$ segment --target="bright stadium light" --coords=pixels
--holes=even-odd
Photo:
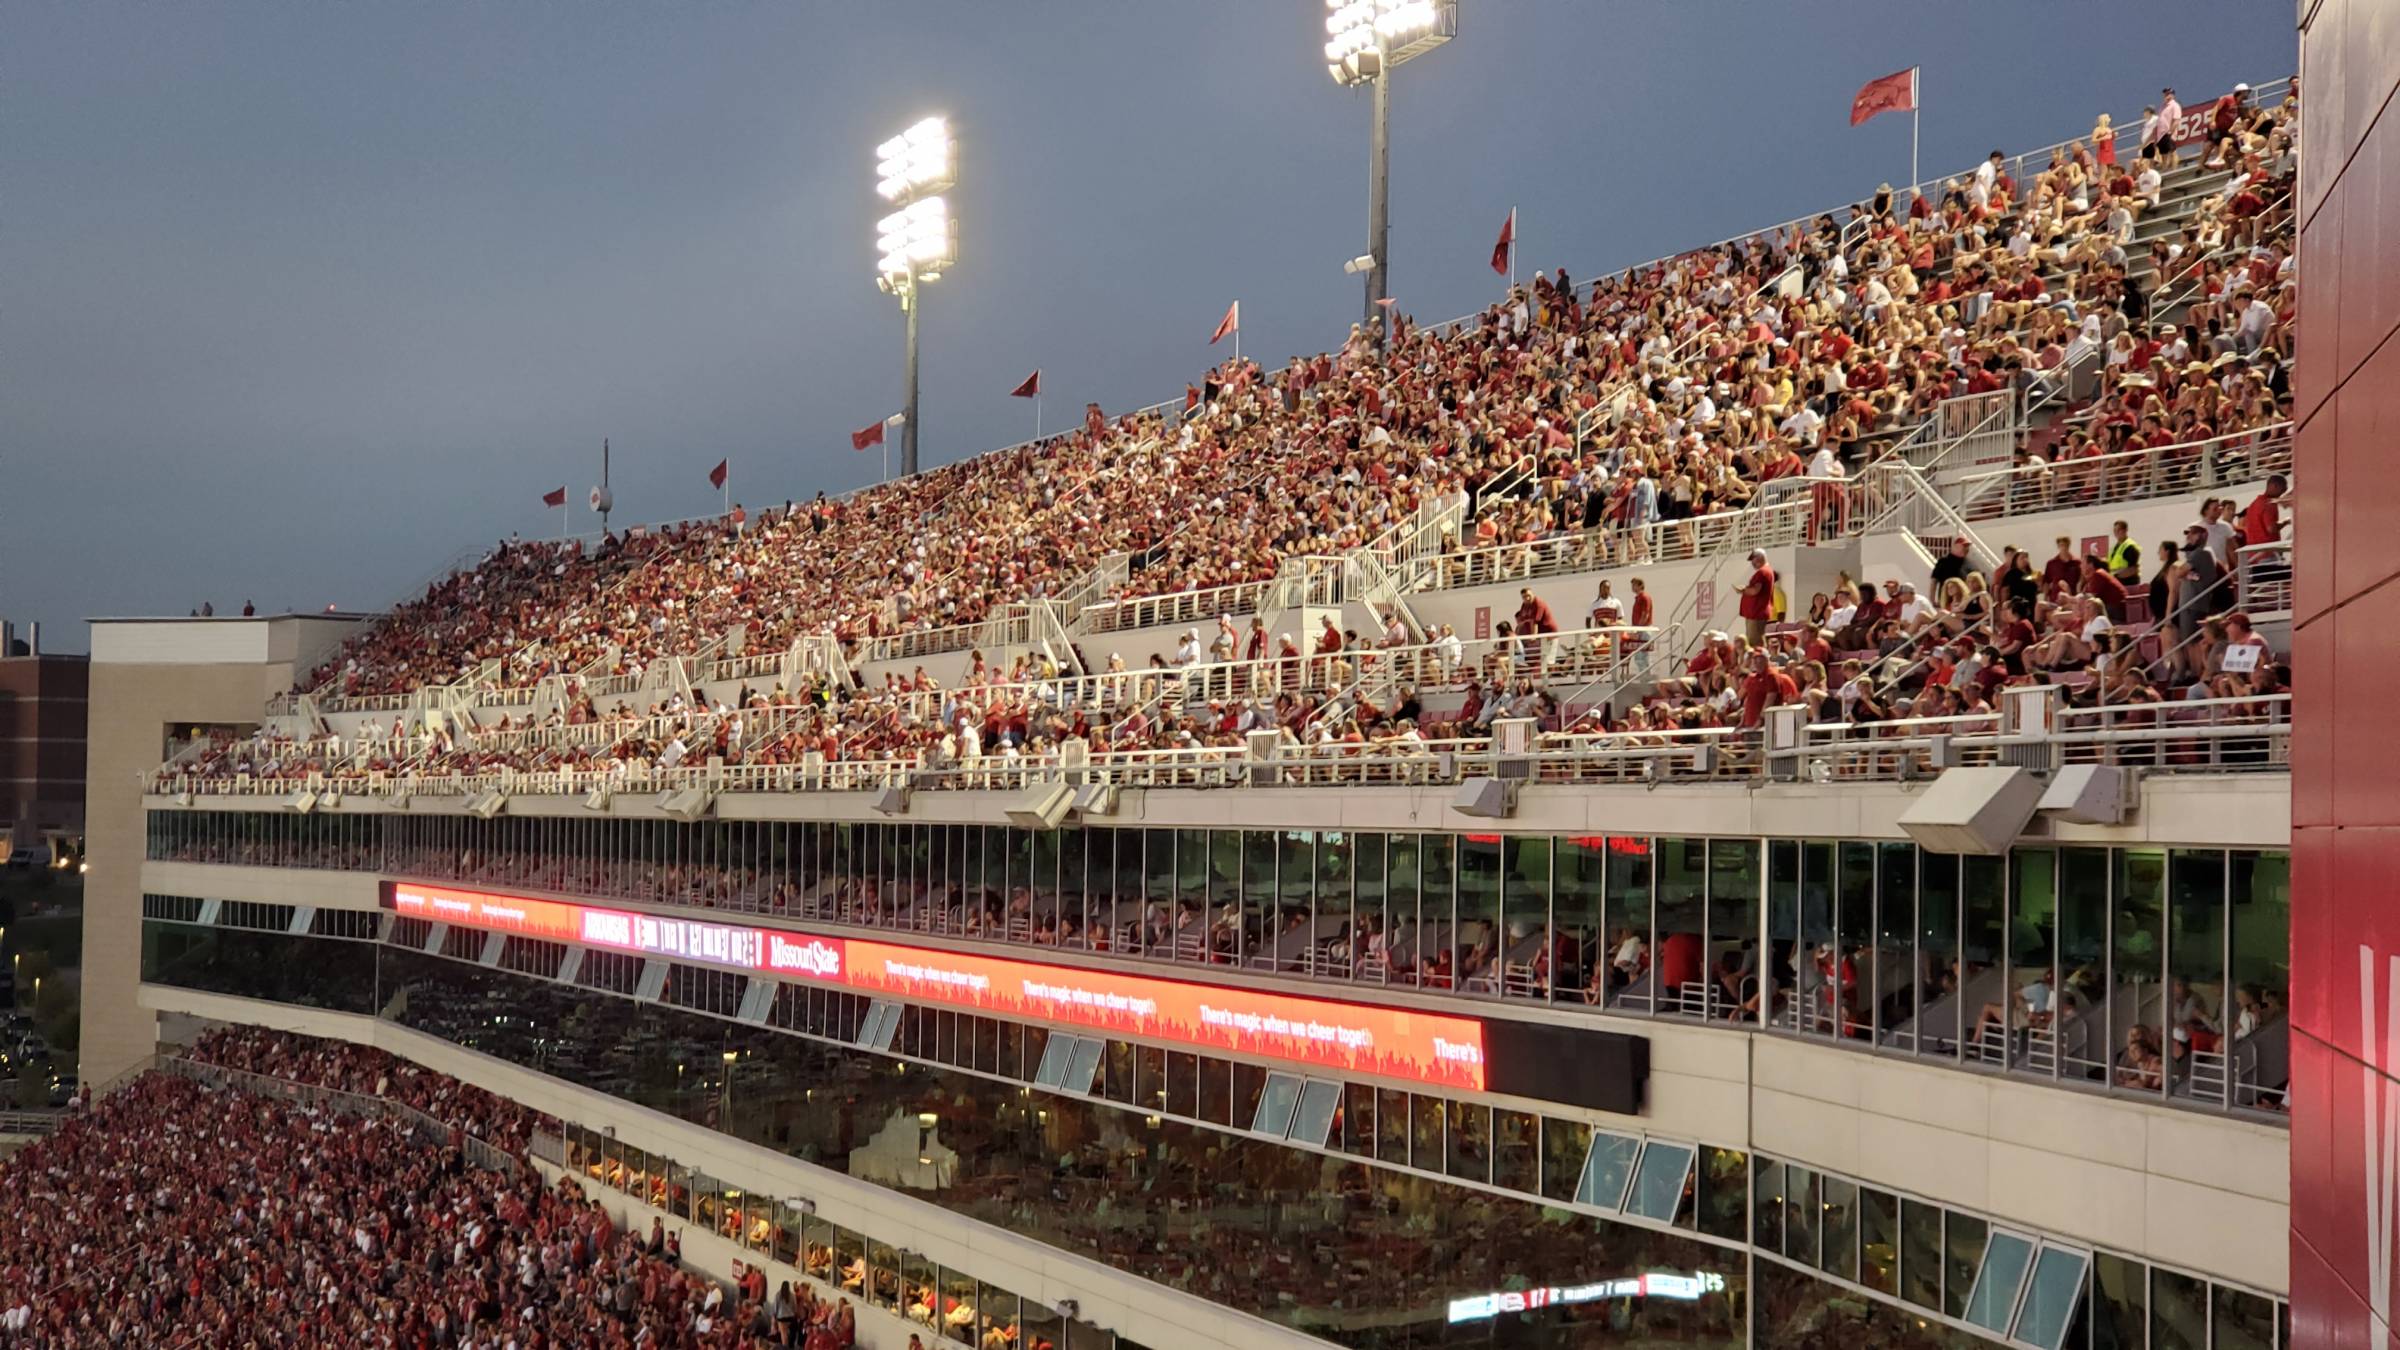
[[[1345,88],[1368,84],[1373,95],[1371,117],[1369,254],[1376,263],[1366,271],[1365,317],[1380,331],[1378,304],[1388,293],[1388,109],[1391,69],[1444,43],[1457,34],[1457,0],[1326,0],[1326,42],[1323,49],[1329,75]]]
[[[901,471],[905,477],[918,470],[918,340],[921,285],[938,279],[957,257],[956,226],[942,193],[956,183],[956,144],[945,116],[927,116],[876,147],[877,195],[898,208],[877,220],[877,285],[900,301],[905,317],[904,411],[901,415]]]
[[[955,176],[955,147],[945,118],[931,115],[877,147],[877,192],[887,201],[899,201],[916,194],[939,191],[951,185]]]

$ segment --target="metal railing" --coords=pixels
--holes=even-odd
[[[1412,736],[1312,745],[1287,742],[1259,757],[1244,744],[1094,753],[1075,747],[1037,755],[1006,751],[956,763],[931,763],[917,754],[887,759],[826,761],[813,753],[798,764],[654,767],[630,765],[603,770],[511,771],[339,783],[370,796],[584,795],[593,791],[660,792],[700,787],[720,792],[856,791],[888,787],[993,790],[1062,782],[1177,788],[1457,783],[1479,776],[1590,784],[1767,780],[1770,763],[1796,761],[1804,778],[1886,780],[1929,776],[1956,764],[2005,762],[2038,769],[2096,762],[2158,773],[2284,771],[2289,763],[2290,695],[2070,709],[2051,685],[2055,708],[2037,732],[2010,728],[1993,715],[1870,724],[1827,723],[1807,726],[1788,744],[1775,744],[1758,729],[1542,734],[1527,750],[1512,753],[1484,740],[1428,741]],[[240,779],[191,780],[161,776],[150,790],[228,796],[290,791],[292,784]]]
[[[1953,482],[1948,491],[1968,521],[1986,521],[2082,507],[2093,507],[2179,495],[2263,480],[2269,473],[2291,473],[2293,462],[2292,427],[2287,421],[2263,428],[2227,434],[2203,441],[2159,446],[1972,475]]]
[[[1211,620],[1220,615],[1233,615],[1254,612],[1273,579],[1261,579],[1202,589],[1128,598],[1087,605],[1081,611],[1081,631],[1099,633]]]

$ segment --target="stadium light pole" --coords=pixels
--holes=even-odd
[[[904,397],[900,471],[905,478],[918,472],[919,426],[919,334],[922,285],[936,280],[956,259],[956,231],[942,192],[955,183],[956,149],[946,118],[930,115],[877,146],[877,194],[896,210],[879,220],[877,230],[877,285],[900,301],[905,321]]]
[[[1457,0],[1326,0],[1328,39],[1323,50],[1330,76],[1345,88],[1366,84],[1371,90],[1368,252],[1374,263],[1366,270],[1364,318],[1380,328],[1378,304],[1388,293],[1388,117],[1391,69],[1449,41],[1457,31]]]

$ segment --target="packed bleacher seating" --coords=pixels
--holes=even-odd
[[[1918,428],[1948,396],[2011,389],[2051,407],[2019,454],[2068,489],[2106,501],[2119,476],[2113,462],[2071,469],[2076,460],[2206,441],[2280,421],[2287,407],[2293,287],[2289,194],[2299,102],[2251,103],[2245,89],[2219,103],[2214,133],[2188,152],[2117,155],[2073,141],[2039,165],[1994,159],[1921,195],[1881,191],[1859,207],[1579,285],[1559,270],[1455,326],[1356,330],[1341,348],[1274,369],[1231,361],[1191,388],[1181,417],[1154,409],[1110,420],[1094,408],[1076,431],[832,499],[608,538],[595,548],[511,541],[360,634],[305,682],[328,696],[392,695],[434,681],[520,687],[549,674],[635,674],[663,657],[705,653],[737,629],[748,652],[829,631],[845,641],[983,621],[1015,602],[1201,591],[1268,579],[1284,559],[1360,549],[1436,498],[1462,493],[1470,506],[1466,534],[1442,541],[1460,554],[1565,541],[1587,565],[1641,560],[1655,528],[1752,504],[1777,480],[1851,474]],[[1095,569],[1122,554],[1122,579]]]
[[[556,1129],[556,1123],[521,1105],[445,1075],[431,1072],[378,1048],[233,1024],[206,1032],[181,1053],[193,1061],[332,1090],[398,1102],[515,1156],[523,1157],[535,1130]]]
[[[152,1345],[414,1346],[475,1344],[714,1347],[803,1345],[801,1321],[778,1322],[758,1286],[727,1288],[678,1266],[663,1240],[620,1231],[571,1179],[549,1188],[528,1170],[506,1175],[475,1171],[457,1149],[392,1120],[340,1116],[329,1110],[152,1072],[101,1100],[0,1167],[12,1201],[0,1215],[0,1344],[49,1347]],[[807,1347],[851,1345],[845,1309],[808,1308]],[[480,1108],[470,1091],[433,1090],[463,1129]],[[270,1059],[322,1065],[318,1050],[292,1044]]]

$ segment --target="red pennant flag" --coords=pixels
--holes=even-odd
[[[567,496],[567,489],[563,486],[551,492],[544,494],[542,501],[545,507],[562,507],[566,504]]]
[[[729,466],[729,459],[723,460],[709,472],[709,480],[712,487],[722,489],[727,481]]]
[[[1850,113],[1850,125],[1856,126],[1885,111],[1914,111],[1917,106],[1917,68],[1912,68],[1870,81],[1861,88],[1854,97]]]
[[[850,437],[854,450],[863,451],[884,444],[884,423],[879,421],[863,429],[853,432]]]
[[[1211,346],[1231,333],[1238,332],[1239,322],[1239,304],[1238,300],[1231,305],[1210,339]]]
[[[1040,371],[1037,369],[1011,391],[1011,397],[1024,398],[1036,397],[1041,393],[1040,380]]]
[[[1512,207],[1497,240],[1490,259],[1490,264],[1495,273],[1504,276],[1509,275],[1511,268],[1511,256],[1513,245],[1516,210]]]

